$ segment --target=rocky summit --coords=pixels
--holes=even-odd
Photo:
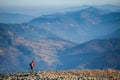
[[[69,70],[53,71],[45,71],[29,72],[24,72],[14,73],[4,74],[0,74],[0,80],[120,80],[120,71],[116,70],[108,69],[106,70]]]

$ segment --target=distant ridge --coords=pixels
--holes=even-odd
[[[29,21],[34,18],[36,18],[34,16],[25,14],[11,13],[0,13],[0,23],[24,23]]]
[[[99,35],[100,36],[103,36],[107,34],[109,34],[118,29],[119,29],[120,24],[120,12],[118,11],[113,12],[108,9],[103,9],[95,7],[90,6],[90,7],[85,8],[81,10],[79,10],[63,13],[54,14],[46,15],[41,16],[32,20],[27,24],[32,25],[36,27],[45,29],[60,36],[65,39],[68,40],[73,41],[71,42],[82,43],[93,39],[97,39]]]

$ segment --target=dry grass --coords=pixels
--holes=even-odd
[[[64,71],[66,70],[56,71],[41,71],[30,73],[32,72],[23,72],[19,73],[7,74],[0,74],[0,80],[120,80],[120,71],[116,70],[109,69],[107,70],[68,70]]]

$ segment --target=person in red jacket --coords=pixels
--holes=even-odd
[[[30,67],[33,73],[33,69],[35,65],[34,61],[32,60],[30,64]]]

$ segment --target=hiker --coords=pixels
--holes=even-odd
[[[30,64],[30,67],[33,73],[33,69],[35,65],[34,61],[32,60]]]

